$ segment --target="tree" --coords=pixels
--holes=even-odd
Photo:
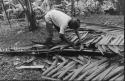
[[[123,16],[124,14],[124,0],[119,0],[120,8],[120,12]]]
[[[124,0],[111,0],[115,6],[117,11],[120,13],[118,14],[124,14]]]
[[[5,13],[5,14],[10,26],[10,28],[12,28],[11,24],[9,20],[9,18],[6,11],[4,3],[4,1],[2,0],[0,2],[2,5],[3,10]]]
[[[73,0],[71,0],[71,16],[75,16],[75,9],[74,5],[75,1]]]
[[[38,28],[37,25],[37,24],[35,16],[35,12],[34,14],[33,10],[30,0],[24,0],[26,7],[25,14],[26,12],[27,19],[29,23],[29,30],[32,31],[36,30]]]
[[[55,0],[55,1],[57,5],[60,4],[61,4],[61,0]]]

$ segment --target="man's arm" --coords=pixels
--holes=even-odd
[[[64,34],[65,34],[66,25],[64,25],[60,27],[59,37],[60,37],[62,41],[64,41],[69,44],[69,45],[74,46],[74,44],[68,40],[66,39]]]
[[[82,42],[81,39],[80,35],[78,31],[79,30],[75,30],[75,32],[78,38],[80,43]]]
[[[79,40],[80,46],[80,50],[84,49],[83,48],[82,41],[79,33],[78,30],[75,30],[75,32]]]

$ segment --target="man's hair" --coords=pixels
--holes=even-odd
[[[69,22],[68,24],[69,28],[76,30],[77,29],[80,27],[80,20],[76,18],[72,18]]]

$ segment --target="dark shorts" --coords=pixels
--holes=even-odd
[[[60,28],[54,24],[53,24],[55,29],[59,32],[60,30]]]

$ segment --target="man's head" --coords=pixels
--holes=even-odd
[[[80,26],[80,20],[76,18],[72,18],[69,22],[68,25],[70,29],[72,29],[77,30]]]

